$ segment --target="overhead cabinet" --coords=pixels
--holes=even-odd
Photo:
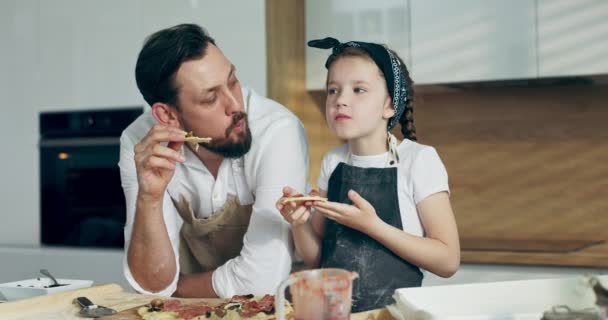
[[[536,43],[534,1],[526,0],[464,0],[454,1],[432,0],[411,0],[411,43],[413,80],[420,84],[463,82],[525,78],[536,77]]]
[[[384,43],[395,49],[406,61],[416,84],[432,84],[491,81],[546,77],[608,74],[608,9],[608,1],[600,0],[571,1],[567,0],[464,0],[454,1],[432,0],[388,0],[384,1],[306,0],[306,39],[310,40],[331,35],[343,41],[353,39]],[[306,48],[307,88],[311,90],[324,88],[326,72],[323,65],[328,53],[317,49]]]
[[[411,64],[409,46],[409,1],[399,0],[306,0],[306,41],[331,36],[343,42],[352,40],[376,42],[387,44],[404,60],[407,65]],[[326,72],[324,64],[331,51],[306,47],[306,85],[309,90],[325,90]]]
[[[546,77],[604,74],[608,73],[608,1],[602,0],[587,0],[581,1],[559,0],[538,0],[538,26],[539,76]]]

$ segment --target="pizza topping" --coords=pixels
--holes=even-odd
[[[240,308],[241,304],[242,303],[236,302],[231,302],[233,301],[229,302],[224,305],[223,304],[223,309],[228,310],[232,310]]]
[[[198,151],[199,145],[199,143],[210,143],[212,139],[213,138],[205,138],[194,136],[193,132],[191,131],[190,131],[186,133],[185,138],[187,143],[196,151]]]
[[[242,317],[252,317],[261,312],[268,314],[274,314],[274,297],[267,294],[262,299],[258,300],[250,300],[244,303],[241,307],[241,311],[240,313]]]
[[[164,302],[163,306],[162,311],[169,312],[176,312],[179,316],[185,320],[189,320],[195,317],[203,315],[209,316],[214,309],[214,308],[206,304],[192,305],[182,304],[181,301],[175,299],[171,299]]]
[[[213,307],[202,301],[195,304],[185,304],[176,299],[169,299],[164,301],[161,299],[154,299],[148,305],[137,310],[144,320],[163,319],[203,320],[206,318],[216,319],[220,318],[233,319],[241,318],[245,319],[254,317],[257,318],[266,319],[266,315],[270,317],[274,316],[275,309],[274,302],[274,296],[267,294],[261,298],[257,298],[253,295],[235,295],[229,301]],[[287,301],[286,306],[288,310],[292,309]]]
[[[181,301],[174,299],[170,299],[163,302],[163,311],[175,311],[182,305]]]
[[[164,303],[162,299],[156,298],[157,299],[153,299],[150,303],[150,307],[153,309],[155,309],[158,311],[162,310]]]
[[[215,308],[214,311],[215,315],[216,315],[221,318],[222,318],[226,315],[227,311],[227,310],[217,307],[219,308]]]
[[[190,306],[181,310],[177,311],[178,315],[184,319],[185,320],[189,320],[196,317],[203,315],[204,315],[208,318],[211,314],[215,309],[215,308],[209,306],[203,305],[199,305],[201,306]]]
[[[253,294],[250,294],[246,295],[235,295],[231,298],[230,302],[243,302],[253,298],[254,296]]]

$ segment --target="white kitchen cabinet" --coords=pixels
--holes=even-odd
[[[39,54],[40,64],[40,105],[45,109],[55,109],[119,106],[141,104],[143,100],[136,86],[134,71],[137,57],[146,37],[156,31],[179,23],[194,22],[208,28],[224,51],[237,67],[239,75],[246,75],[245,82],[262,94],[266,94],[266,64],[265,39],[264,18],[265,6],[263,0],[249,1],[230,0],[218,5],[213,1],[185,0],[174,1],[154,0],[110,0],[106,1],[90,0],[67,0],[39,1],[41,50]]]
[[[352,40],[374,42],[386,44],[391,48],[396,51],[408,66],[410,62],[409,33],[409,0],[378,0],[374,1],[362,0],[307,0],[305,4],[306,8],[306,41],[323,38],[330,36],[344,42]],[[306,47],[306,86],[308,90],[325,90],[326,75],[325,62],[331,51]]]
[[[538,39],[539,61],[539,77],[546,77],[581,75],[590,75],[604,73],[608,73],[608,1],[602,0],[584,0],[580,1],[560,0],[538,0]]]
[[[142,42],[141,23],[141,0],[126,1],[118,0],[99,1],[95,0],[55,0],[53,1],[39,1],[40,30],[39,73],[38,107],[42,109],[62,110],[74,108],[118,106],[141,104],[142,100],[135,83],[134,72],[135,61]]]
[[[215,39],[218,46],[231,62],[236,66],[239,79],[243,84],[254,89],[260,94],[265,95],[267,90],[266,59],[265,0],[224,0],[220,1],[206,0],[179,0],[175,1],[157,0],[145,0],[142,10],[144,37],[161,29],[182,23],[196,23],[207,29],[211,36]],[[140,39],[137,43],[142,44],[144,39]]]
[[[527,78],[534,78],[537,74],[536,53],[535,0],[464,0],[454,1],[432,0],[411,0],[411,44],[413,80],[418,84],[462,82]]]
[[[32,245],[38,243],[38,195],[30,185],[35,180],[38,169],[36,143],[37,138],[36,115],[31,109],[35,102],[35,98],[38,93],[36,74],[38,51],[38,0],[1,0],[0,5],[0,95],[2,102],[3,115],[0,119],[0,136],[12,138],[5,139],[3,156],[0,160],[0,200],[3,209],[0,213],[0,243],[18,243]],[[4,260],[0,258],[0,270],[3,270]]]
[[[0,94],[7,105],[11,105],[21,102],[29,103],[29,90],[33,87],[32,83],[35,78],[35,73],[37,53],[39,49],[38,42],[38,25],[37,20],[38,2],[34,0],[3,0],[0,4],[0,39],[2,46],[0,54]],[[3,117],[3,119],[8,119],[11,117]]]

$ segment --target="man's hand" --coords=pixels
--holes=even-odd
[[[327,218],[335,221],[341,224],[360,231],[367,234],[369,230],[382,221],[377,215],[373,206],[366,200],[353,190],[350,190],[347,195],[354,205],[350,205],[336,202],[325,202],[317,201],[314,205],[316,212],[321,214]]]
[[[177,128],[156,124],[151,128],[147,134],[134,148],[134,156],[139,187],[139,195],[148,199],[153,199],[157,200],[161,199],[164,192],[175,171],[176,162],[185,162],[185,157],[178,151],[185,141],[185,132]],[[160,142],[168,142],[167,146],[163,146]]]

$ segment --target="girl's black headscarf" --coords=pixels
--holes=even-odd
[[[379,44],[365,42],[353,41],[342,43],[335,38],[327,37],[327,38],[309,41],[308,46],[316,48],[327,49],[332,49],[332,53],[328,58],[324,67],[329,68],[329,63],[335,56],[339,54],[346,48],[352,47],[360,49],[366,52],[376,64],[383,73],[389,93],[392,99],[395,112],[394,116],[389,119],[388,126],[388,130],[392,129],[398,122],[406,106],[407,94],[405,76],[400,68],[401,63],[399,59],[389,50],[386,47]]]

